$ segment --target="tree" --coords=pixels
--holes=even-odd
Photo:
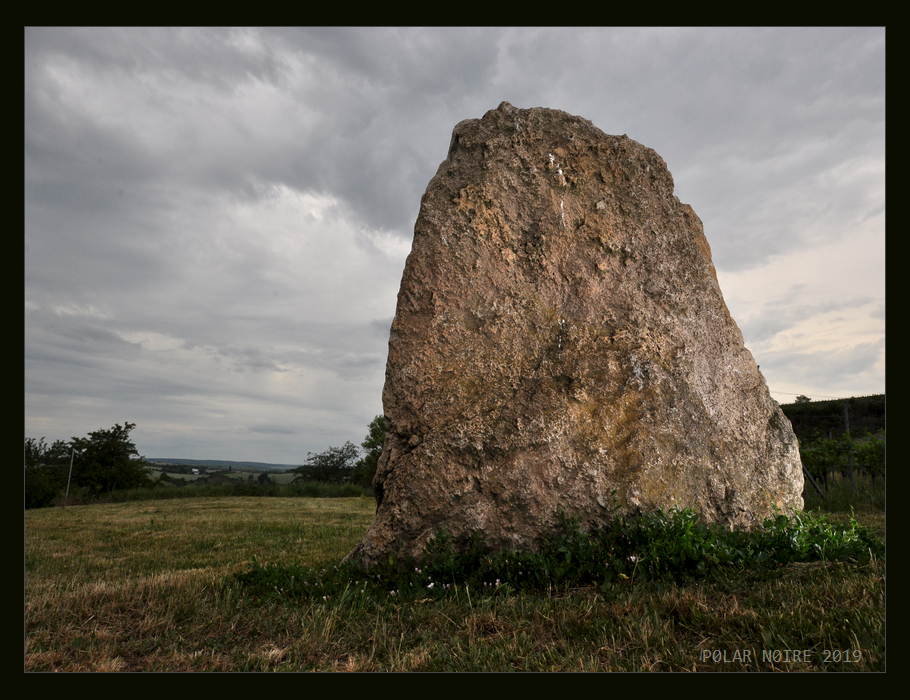
[[[129,433],[137,426],[127,422],[122,427],[118,424],[109,430],[92,431],[86,438],[73,438],[69,443],[59,440],[47,448],[43,437],[39,442],[30,437],[25,439],[25,508],[35,508],[50,505],[54,498],[65,493],[72,458],[72,470],[71,489],[86,489],[93,497],[111,491],[152,485],[153,481],[148,475],[146,462],[139,455],[134,444],[129,438]]]
[[[358,456],[358,448],[348,440],[342,448],[330,447],[325,453],[314,453],[308,452],[308,458],[305,464],[293,470],[297,475],[294,479],[294,483],[304,481],[318,481],[328,483],[349,483],[353,475],[355,462]]]
[[[58,439],[48,448],[44,438],[37,440],[25,437],[24,462],[24,504],[26,509],[50,506],[55,498],[64,494],[66,488],[72,451],[72,445]]]
[[[48,450],[45,442],[45,438],[42,437],[39,441],[32,438],[25,438],[24,453],[24,460],[25,466],[37,466],[43,460],[43,454]]]
[[[65,443],[58,441],[50,448],[45,444],[45,437],[38,440],[26,437],[24,453],[24,505],[26,509],[46,507],[65,489],[68,467],[68,460],[64,463],[63,458],[67,448]]]
[[[89,434],[88,438],[73,438],[72,445],[75,449],[75,458],[73,468],[73,483],[89,490],[94,496],[111,491],[128,489],[153,485],[147,470],[147,463],[139,454],[134,444],[129,438],[129,434],[137,425],[126,422],[122,427],[118,424],[108,430],[100,429]]]
[[[812,401],[812,399],[804,395],[800,395],[796,397],[795,403],[808,403]]]
[[[375,417],[369,425],[369,432],[361,445],[368,453],[356,463],[352,482],[370,489],[376,472],[378,462],[382,452],[386,434],[386,421],[384,415],[380,414]]]

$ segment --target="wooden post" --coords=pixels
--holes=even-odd
[[[67,485],[66,498],[68,499],[69,492],[70,488],[71,477],[74,458],[75,451],[75,447],[74,445],[71,457],[71,463],[69,471],[68,481]]]
[[[848,459],[849,471],[851,486],[851,491],[854,495],[856,491],[855,485],[853,465],[852,444],[849,440],[850,436],[849,416],[848,409],[848,405],[845,401],[844,406],[844,410],[846,433],[848,438],[849,452]]]
[[[805,475],[810,481],[822,499],[825,499],[825,493],[824,495],[816,482],[806,468],[803,465],[803,471]]]

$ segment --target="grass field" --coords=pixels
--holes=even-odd
[[[134,502],[25,511],[25,667],[26,671],[249,670],[395,671],[484,670],[683,670],[720,671],[885,670],[884,561],[795,563],[773,571],[740,571],[711,579],[674,584],[624,580],[607,590],[586,587],[573,590],[479,595],[460,588],[445,596],[417,596],[409,600],[364,598],[353,589],[325,600],[266,598],[252,594],[233,576],[249,568],[252,561],[332,567],[357,543],[374,515],[373,499],[255,498],[233,497]],[[885,538],[884,509],[873,505],[856,513],[857,519]],[[849,519],[849,513],[836,512],[831,519]]]
[[[278,484],[290,484],[298,474],[274,471],[254,472],[238,472],[228,472],[224,474],[231,478],[246,481],[251,475],[255,480],[262,473],[267,474],[272,482]],[[166,473],[173,477],[185,480],[188,484],[205,478],[210,474],[188,474],[178,473],[165,467],[153,466],[148,471],[153,478],[158,478],[162,473]]]

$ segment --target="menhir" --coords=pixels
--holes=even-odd
[[[391,328],[383,401],[388,433],[374,482],[378,506],[375,520],[348,559],[368,566],[395,554],[419,556],[426,542],[443,528],[460,544],[480,530],[491,547],[532,550],[558,525],[560,509],[589,529],[601,528],[615,515],[691,506],[706,520],[745,528],[776,512],[802,508],[803,479],[797,439],[764,380],[724,302],[699,217],[673,195],[673,178],[658,154],[625,136],[608,136],[584,119],[551,109],[517,109],[504,101],[497,109],[455,126],[448,154],[424,194]]]

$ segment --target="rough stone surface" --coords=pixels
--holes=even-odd
[[[389,429],[374,483],[378,503],[376,519],[349,558],[367,566],[396,552],[417,555],[437,530],[445,527],[458,543],[480,529],[494,548],[533,549],[557,522],[560,508],[594,529],[616,515],[689,505],[710,521],[748,527],[775,510],[801,509],[803,480],[796,436],[768,389],[723,300],[700,219],[673,195],[673,178],[658,154],[625,136],[608,136],[584,119],[551,109],[518,109],[505,102],[482,118],[463,121],[454,128],[449,152],[424,194],[391,328],[383,403]]]

